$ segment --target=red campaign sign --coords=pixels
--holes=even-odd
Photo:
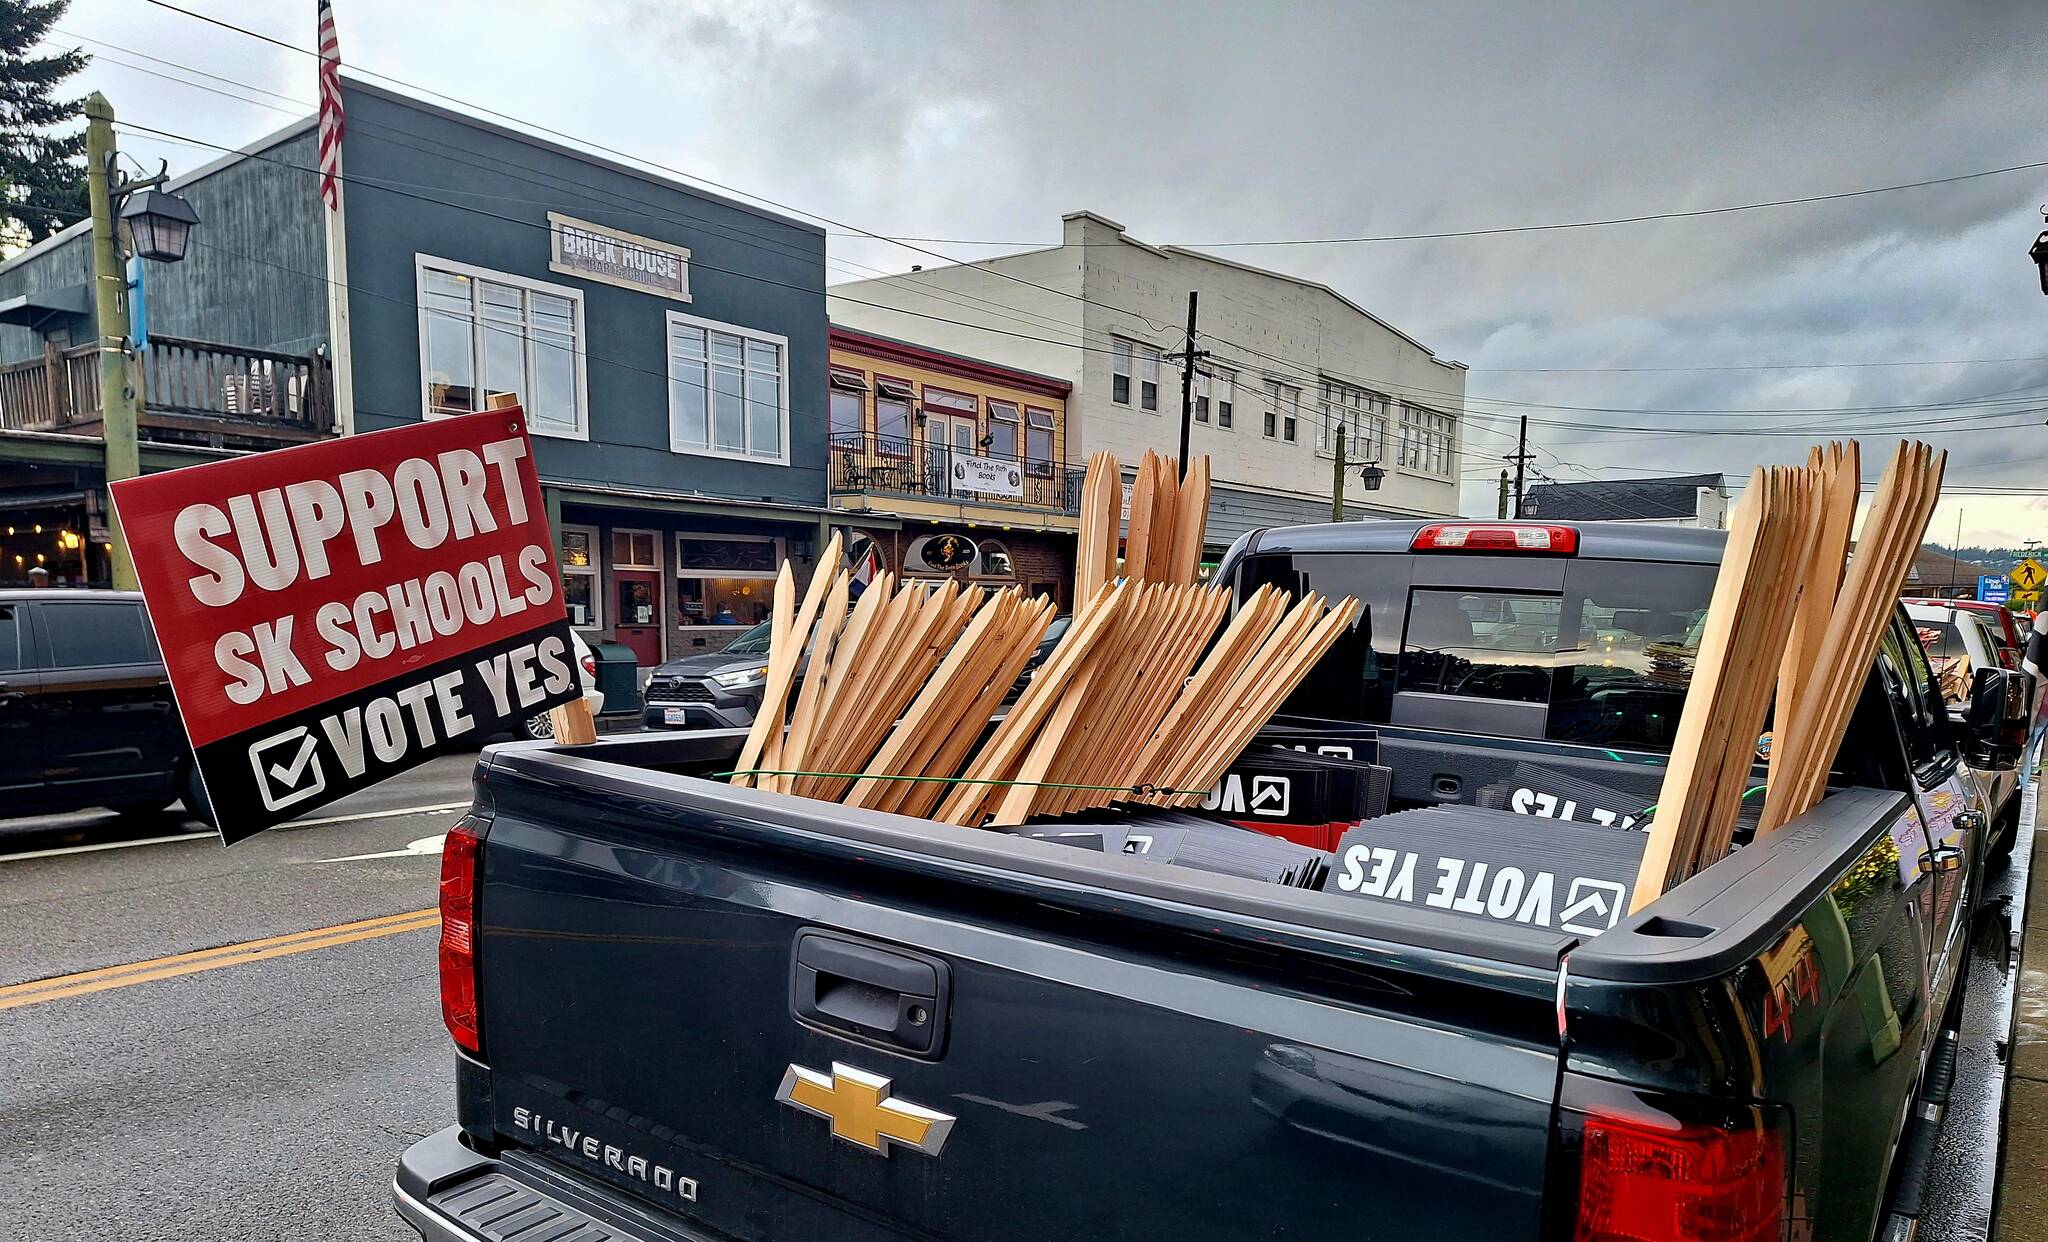
[[[516,408],[445,419],[117,482],[111,488],[180,709],[224,835],[231,840],[414,765],[448,741],[569,700],[578,693],[554,548],[523,413]]]

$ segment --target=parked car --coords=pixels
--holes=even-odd
[[[577,1232],[620,1238],[1260,1239],[1358,1234],[1657,1242],[1860,1242],[1901,1227],[1887,1215],[1902,1194],[1918,1197],[1955,1062],[1945,1024],[1958,1010],[1985,829],[1957,773],[1964,744],[2015,754],[2026,724],[2009,702],[2017,674],[1979,669],[1967,729],[1937,708],[1932,674],[1902,613],[1893,614],[1855,710],[1827,800],[1602,931],[1531,925],[1272,885],[701,780],[734,763],[743,729],[608,737],[586,754],[515,745],[484,754],[473,808],[447,837],[440,882],[442,1015],[457,1046],[455,1124],[406,1150],[393,1180],[398,1214],[435,1242]],[[1363,634],[1310,676],[1329,702],[1390,708],[1382,756],[1417,802],[1464,802],[1495,781],[1562,772],[1654,789],[1723,540],[1719,533],[1592,524],[1475,553],[1408,521],[1266,531],[1232,553],[1220,579],[1238,592],[1275,579],[1369,600]],[[1525,818],[1532,859],[1547,847],[1544,820]]]
[[[51,588],[0,591],[0,791],[10,815],[42,814],[103,807],[125,814],[155,814],[181,801],[193,815],[210,817],[158,647],[139,593]]]
[[[2006,653],[1984,612],[1956,606],[1957,601],[1908,602],[1906,609],[1937,678],[1948,713],[1959,718],[1969,710],[1974,671],[1981,668],[2018,668],[2017,658],[2008,665]],[[1964,758],[1994,832],[1992,850],[1995,856],[2010,854],[2019,832],[2022,800],[2017,767],[1980,767],[1967,753]],[[2025,695],[2029,719],[2033,708],[2033,679],[2023,676],[2014,680]]]
[[[1922,605],[1950,608],[1975,614],[1983,621],[1996,642],[2001,666],[2010,669],[2018,669],[2024,653],[2026,636],[2032,617],[2016,614],[2004,604],[1985,601],[1911,597],[1901,601],[1909,606]]]
[[[666,661],[653,671],[644,691],[643,725],[648,728],[729,728],[750,726],[763,695],[772,624],[765,621],[738,635],[721,651],[695,654]]]
[[[580,634],[572,629],[571,634],[578,677],[582,698],[593,716],[602,712],[604,696],[597,684],[597,666],[594,654]],[[517,730],[520,736],[532,740],[550,740],[555,735],[551,713],[544,712],[522,720]]]

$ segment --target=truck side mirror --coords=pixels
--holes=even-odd
[[[2026,744],[2028,727],[2025,686],[2020,680],[2024,674],[2001,668],[1989,667],[1975,669],[1963,728],[1966,757],[1973,767],[2004,770],[2015,767]]]

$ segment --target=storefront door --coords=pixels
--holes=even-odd
[[[664,619],[659,558],[661,540],[655,531],[616,529],[612,533],[614,596],[614,633],[617,641],[633,650],[639,667],[645,668],[660,664],[664,657]]]

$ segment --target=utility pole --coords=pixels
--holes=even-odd
[[[140,394],[132,372],[129,348],[130,327],[124,267],[117,235],[111,181],[115,151],[114,111],[104,96],[96,91],[86,100],[88,184],[91,216],[98,369],[106,483],[134,477],[140,473],[137,429]],[[123,590],[139,589],[132,558],[115,506],[107,505],[107,520],[111,538],[110,571],[113,588]]]
[[[1532,455],[1528,452],[1527,431],[1527,415],[1520,417],[1517,451],[1505,459],[1514,464],[1513,492],[1513,517],[1518,520],[1522,517],[1525,485],[1525,468]]]
[[[1210,356],[1210,351],[1195,349],[1198,297],[1198,291],[1190,291],[1188,295],[1188,307],[1185,345],[1183,350],[1167,355],[1168,361],[1181,361],[1183,372],[1181,414],[1179,442],[1179,475],[1184,481],[1190,465],[1193,400],[1193,383],[1197,362]]]
[[[1346,457],[1346,426],[1340,418],[1335,429],[1335,450],[1332,510],[1332,522],[1344,522],[1344,504]]]
[[[1510,488],[1510,476],[1508,470],[1504,468],[1500,472],[1498,488],[1497,519],[1506,520],[1510,514],[1509,502]]]

